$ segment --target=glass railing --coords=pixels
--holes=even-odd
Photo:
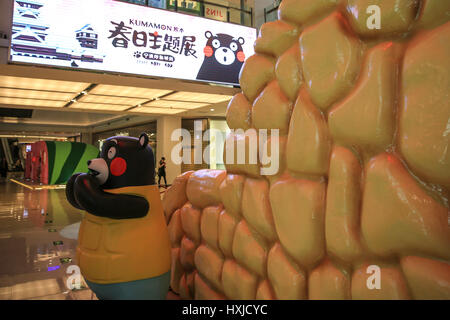
[[[115,0],[119,1],[159,8],[203,17],[216,20],[238,24],[253,27],[253,8],[244,5],[240,8],[234,6],[225,0],[211,0],[207,1],[199,0]]]
[[[271,5],[265,8],[264,9],[264,22],[268,22],[278,20],[278,8],[281,2],[281,0],[277,0]]]

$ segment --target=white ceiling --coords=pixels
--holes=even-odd
[[[58,80],[36,78],[5,75],[0,75],[0,108],[34,109],[32,118],[0,117],[0,123],[6,129],[6,124],[35,125],[86,127],[93,127],[102,125],[112,120],[138,117],[144,120],[153,119],[162,115],[175,115],[185,117],[221,117],[225,116],[227,105],[232,96],[228,94],[195,92],[186,91],[190,87],[183,86],[180,91],[163,88],[147,88],[140,86],[130,86]]]
[[[188,92],[170,90],[100,84],[92,84],[88,83],[6,76],[0,76],[0,104],[15,107],[56,108],[63,110],[67,108],[94,112],[131,113],[160,114],[178,114],[186,111],[200,108],[221,102],[229,101],[232,97],[228,95]]]

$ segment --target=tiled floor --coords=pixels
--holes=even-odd
[[[65,238],[59,233],[63,228],[78,222],[82,220],[82,212],[70,206],[66,199],[64,190],[31,190],[3,179],[0,183],[0,299],[64,299],[97,299],[90,290],[83,287],[79,290],[70,290],[66,283],[71,273],[66,273],[69,266],[75,264],[75,256],[76,240]],[[64,258],[72,258],[71,262],[60,261]],[[53,243],[62,240],[62,244]]]
[[[4,179],[0,177],[0,300],[16,300],[20,299],[43,300],[86,300],[97,299],[81,277],[81,289],[71,290],[67,284],[68,280],[74,278],[73,270],[68,266],[76,266],[75,253],[77,242],[78,225],[82,218],[83,212],[72,207],[65,198],[65,189],[48,190],[50,189],[33,190]],[[177,300],[178,296],[170,292],[166,295],[168,300]]]

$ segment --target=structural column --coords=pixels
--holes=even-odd
[[[166,173],[167,183],[171,184],[176,177],[181,173],[181,164],[176,164],[172,162],[171,155],[172,150],[175,145],[179,143],[178,141],[171,141],[171,136],[173,131],[181,128],[181,117],[171,116],[163,116],[157,119],[157,142],[156,147],[157,151],[156,158],[156,169],[158,166],[159,161],[163,155],[166,159]]]
[[[273,4],[274,4],[275,0],[255,0],[254,7],[254,13],[255,17],[254,22],[254,27],[256,27],[259,31],[259,29],[264,22],[264,8],[266,8]]]
[[[90,144],[94,144],[93,137],[93,135],[91,131],[87,132],[81,132],[81,142],[83,143]]]

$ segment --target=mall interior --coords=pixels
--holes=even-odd
[[[134,299],[199,300],[450,300],[450,1],[429,0],[1,0],[0,13],[0,300],[117,300]]]

